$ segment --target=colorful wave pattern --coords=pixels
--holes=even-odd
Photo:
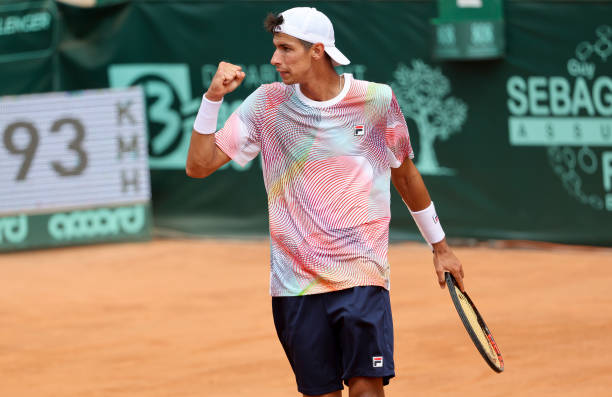
[[[360,80],[346,79],[350,86],[344,98],[332,106],[318,107],[306,105],[295,92],[298,88],[280,83],[262,85],[245,100],[216,135],[217,145],[235,161],[244,165],[261,151],[263,173],[268,201],[271,248],[271,269],[270,292],[272,296],[291,296],[329,292],[362,285],[376,285],[389,289],[388,236],[390,216],[390,168],[398,166],[413,155],[405,119],[389,86]],[[363,136],[358,130],[357,126],[364,126]]]

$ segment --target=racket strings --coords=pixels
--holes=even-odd
[[[497,349],[492,345],[491,341],[478,320],[478,317],[471,304],[462,292],[455,286],[455,290],[461,306],[466,317],[478,339],[482,347],[485,349],[486,353],[489,357],[496,365],[501,366],[497,352]]]

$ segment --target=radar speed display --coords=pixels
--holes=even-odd
[[[126,89],[96,90],[16,96],[0,98],[0,250],[4,250],[105,241],[148,238],[150,234],[150,188],[143,93],[138,86]]]

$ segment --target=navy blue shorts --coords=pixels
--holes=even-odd
[[[299,392],[309,395],[316,395],[328,393],[343,389],[342,380],[346,385],[351,377],[382,377],[384,385],[388,384],[390,378],[394,377],[393,346],[393,329],[389,295],[389,291],[377,286],[358,287],[327,293],[293,297],[272,297],[273,316],[278,336],[295,374]]]

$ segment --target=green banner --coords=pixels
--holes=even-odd
[[[0,0],[0,71],[0,95],[13,95],[38,92],[46,92],[58,89],[57,81],[53,81],[57,76],[57,66],[55,54],[59,45],[61,30],[61,24],[57,6],[53,0],[25,1],[18,1]]]
[[[152,224],[150,214],[150,208],[148,204],[128,206],[91,208],[66,212],[57,212],[41,214],[18,214],[0,217],[0,252],[45,247],[50,247],[108,242],[135,241],[150,239]]]
[[[39,1],[34,2],[7,4],[0,4],[0,62],[6,62],[18,60],[43,58],[48,56],[53,52],[57,42],[58,27],[56,9],[54,3]]]
[[[354,77],[391,84],[407,120],[416,157],[415,161],[423,175],[449,237],[530,239],[583,244],[612,245],[612,21],[612,1],[525,2],[505,1],[504,16],[506,42],[504,59],[439,63],[432,59],[431,20],[438,15],[435,1],[367,1],[305,2],[325,12],[334,23],[338,46],[353,62],[340,71],[353,73]],[[0,94],[142,85],[146,96],[154,218],[158,226],[207,235],[265,234],[267,230],[267,202],[258,158],[244,168],[232,163],[203,181],[186,178],[183,168],[191,127],[202,96],[220,60],[243,65],[247,76],[242,86],[224,100],[220,123],[259,85],[279,80],[269,61],[272,54],[271,36],[261,28],[267,12],[281,12],[295,4],[275,1],[212,2],[180,1],[109,2],[100,8],[86,9],[57,5],[60,18],[51,20],[49,29],[61,21],[61,33],[53,55],[1,61]],[[411,217],[397,194],[392,197],[392,238],[419,238]],[[44,48],[42,39],[36,49]]]

